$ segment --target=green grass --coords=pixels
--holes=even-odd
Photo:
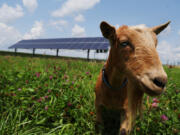
[[[81,60],[77,60],[49,58],[35,58],[15,56],[0,56],[0,135],[39,135],[43,134],[62,135],[85,135],[94,134],[94,122],[95,118],[94,97],[95,99],[94,90],[95,83],[100,70],[104,63],[102,62],[89,62]],[[152,97],[147,102],[147,95],[144,99],[144,109],[142,118],[137,118],[136,124],[132,134],[137,135],[163,135],[180,134],[180,81],[179,83],[180,75],[180,69],[176,68],[169,69],[165,67],[169,78],[167,89],[165,93],[158,98],[158,107],[152,107]],[[166,115],[169,119],[164,122],[161,118],[162,115]]]

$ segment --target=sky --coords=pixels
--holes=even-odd
[[[150,27],[158,25],[165,23],[170,20],[171,23],[158,37],[159,40],[157,48],[161,59],[163,63],[171,63],[180,62],[180,0],[112,0],[0,0],[0,50],[6,50],[13,51],[8,49],[8,47],[23,39],[51,38],[78,37],[91,37],[102,36],[99,27],[100,21],[106,21],[110,24],[118,27],[124,24],[127,25],[137,25],[142,24]],[[66,51],[67,54],[71,51]]]

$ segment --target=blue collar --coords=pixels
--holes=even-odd
[[[105,74],[105,65],[102,70],[102,79],[106,86],[111,89],[115,90],[119,90],[126,86],[126,85],[128,81],[128,80],[129,79],[125,78],[122,84],[119,88],[116,88],[110,85],[110,83],[109,83],[106,75]]]

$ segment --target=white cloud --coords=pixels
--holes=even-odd
[[[54,21],[50,21],[50,25],[53,26],[60,31],[63,31],[64,28],[68,26],[68,22],[65,20],[58,20]]]
[[[44,33],[43,23],[39,21],[35,21],[35,22],[33,26],[30,31],[31,32],[26,33],[23,37],[23,39],[34,39],[39,37],[42,36],[43,32]]]
[[[33,13],[38,6],[37,0],[23,0],[23,5],[27,8],[29,12]]]
[[[2,49],[6,49],[11,45],[15,43],[19,40],[21,39],[21,35],[18,31],[18,30],[11,26],[9,26],[3,23],[0,23],[0,48]]]
[[[22,7],[20,5],[16,5],[16,7],[11,7],[6,4],[3,4],[1,8],[0,6],[0,22],[2,22],[7,23],[15,20],[23,16],[24,15]]]
[[[86,35],[85,32],[85,28],[82,27],[76,24],[75,24],[73,28],[72,29],[72,36],[78,37],[82,37]]]
[[[171,62],[172,65],[172,62],[178,62],[180,59],[180,48],[177,48],[172,45],[166,41],[162,41],[158,44],[157,49],[158,51],[161,59],[164,64],[169,63],[167,62]]]
[[[61,6],[62,7],[52,12],[52,16],[57,17],[63,17],[67,15],[69,15],[73,13],[76,13],[82,11],[87,10],[91,8],[96,5],[96,4],[100,2],[100,0],[68,0]]]
[[[178,32],[179,36],[180,34],[180,29]]]
[[[81,22],[85,21],[85,19],[83,15],[81,14],[78,15],[73,19],[77,22]]]
[[[41,37],[44,32],[43,25],[43,23],[39,21],[35,21],[35,22],[33,26],[30,30],[31,31],[25,34],[21,34],[17,29],[12,26],[6,25],[8,24],[2,23],[0,21],[0,49],[3,50],[7,50],[9,46],[13,45],[14,44],[20,40],[25,39],[33,39]]]

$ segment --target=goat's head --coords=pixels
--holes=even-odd
[[[122,26],[117,29],[106,22],[101,22],[100,26],[103,36],[109,40],[111,45],[110,54],[109,58],[110,56],[112,66],[113,66],[122,72],[124,72],[127,78],[137,84],[138,88],[150,95],[152,96],[161,94],[165,88],[165,87],[167,80],[167,75],[164,70],[159,57],[156,49],[157,43],[157,35],[163,30],[167,27],[170,22],[154,27],[150,28],[137,26],[125,26],[127,25]]]

